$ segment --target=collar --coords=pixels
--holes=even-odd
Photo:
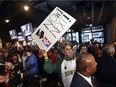
[[[65,57],[65,60],[68,61],[76,59],[76,55],[75,55],[71,58]]]
[[[92,86],[91,80],[91,76],[87,77],[78,72],[77,73],[81,76]]]

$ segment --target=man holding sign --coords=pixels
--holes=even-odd
[[[76,61],[76,56],[74,54],[71,43],[69,42],[64,42],[66,43],[62,43],[60,48],[62,49],[59,49],[63,52],[64,56],[65,57],[57,58],[57,61],[54,63],[52,63],[48,57],[47,53],[45,53],[44,49],[42,52],[45,59],[44,69],[47,73],[51,74],[55,72],[55,73],[59,73],[59,75],[61,82],[60,80],[61,84],[63,82],[64,87],[70,87],[70,86],[72,79],[73,76],[76,68],[76,63],[75,59]]]
[[[51,62],[48,57],[47,53],[44,52],[48,52],[48,51],[61,37],[71,26],[71,25],[75,23],[76,20],[68,14],[59,8],[57,6],[49,15],[40,25],[32,35],[32,37],[35,41],[36,42],[40,49],[42,49],[43,56],[45,57],[45,62],[46,60],[44,67],[44,68],[46,71],[46,72],[50,73],[50,74],[54,72],[58,72],[61,77],[62,75],[62,81],[64,85],[64,87],[70,87],[70,82],[71,84],[72,79],[75,69],[76,65],[75,61],[76,57],[75,58],[74,53],[70,44],[68,43],[65,44],[64,42],[61,47],[62,49],[63,47],[62,52],[64,53],[65,57],[61,58],[60,57],[56,63],[51,63]]]

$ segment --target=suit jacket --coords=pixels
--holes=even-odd
[[[84,78],[77,73],[75,73],[73,77],[72,82],[70,87],[92,87]],[[98,83],[97,81],[97,87],[100,87]]]
[[[96,75],[102,87],[116,87],[116,60],[112,57],[107,55],[103,55],[101,58],[100,57],[98,61],[97,59],[97,70]]]

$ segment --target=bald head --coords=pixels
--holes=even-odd
[[[82,53],[84,54],[80,54],[77,59],[76,62],[76,67],[77,71],[81,73],[82,74],[86,74],[84,73],[89,74],[93,74],[96,70],[96,66],[97,64],[94,58],[91,54],[87,53]]]

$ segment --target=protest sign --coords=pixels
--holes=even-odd
[[[77,20],[62,10],[60,8],[56,7],[47,17],[40,25],[35,31],[32,35],[32,37],[39,47],[41,49],[45,50],[47,52],[60,38],[76,21]]]

